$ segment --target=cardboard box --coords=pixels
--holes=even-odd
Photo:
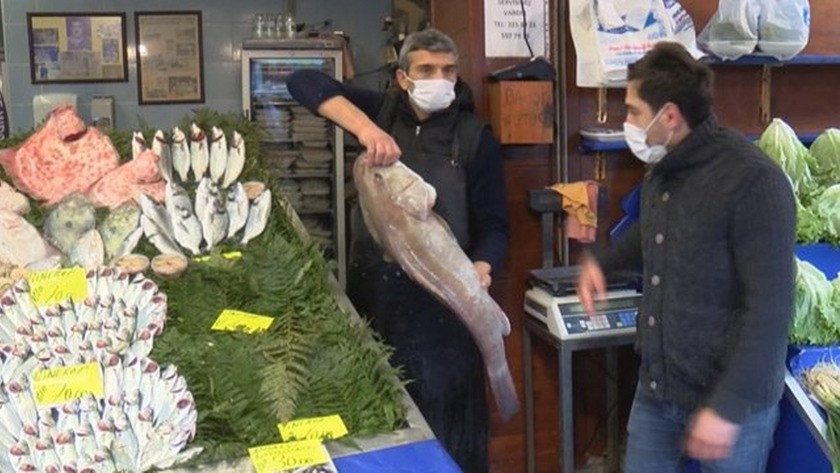
[[[533,144],[552,143],[554,138],[554,116],[553,83],[549,81],[501,81],[489,83],[489,89],[491,126],[496,137],[502,144]]]

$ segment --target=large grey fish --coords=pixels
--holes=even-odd
[[[246,225],[249,211],[249,202],[243,186],[238,180],[227,192],[227,202],[226,207],[229,218],[229,224],[227,232],[227,238],[231,238],[241,229]]]
[[[258,236],[263,232],[266,226],[271,208],[271,191],[267,188],[256,198],[250,207],[241,244],[246,245],[249,241]]]
[[[209,162],[209,152],[206,134],[195,123],[191,123],[191,133],[189,139],[189,145],[191,166],[194,174],[195,181],[198,182],[205,174],[208,168]]]
[[[103,221],[98,227],[99,233],[101,234],[105,251],[105,260],[109,262],[131,252],[137,244],[140,236],[135,234],[140,225],[139,219],[140,215],[140,208],[132,201],[127,201],[109,212]]]
[[[170,182],[166,184],[165,193],[165,198],[166,210],[169,215],[173,231],[173,235],[175,239],[180,245],[196,255],[200,253],[200,247],[202,239],[202,234],[201,225],[193,211],[193,207],[189,197],[185,190],[176,184]]]
[[[171,146],[166,142],[164,134],[162,130],[157,130],[154,136],[151,148],[154,153],[159,156],[159,166],[162,177],[168,182],[172,181],[173,166],[171,152]]]
[[[243,169],[245,161],[245,143],[242,137],[238,132],[234,131],[231,139],[230,146],[227,155],[227,161],[225,169],[224,178],[222,184],[222,188],[226,188],[233,182],[237,180]]]
[[[219,127],[212,127],[209,146],[209,156],[210,162],[209,164],[210,176],[213,181],[219,182],[225,174],[225,170],[228,157],[228,149],[226,137]]]
[[[143,232],[153,245],[163,254],[182,254],[181,248],[174,239],[174,237],[161,229],[162,228],[144,213],[140,218],[140,222]]]
[[[353,174],[365,223],[373,237],[384,249],[387,256],[399,263],[404,271],[455,313],[469,330],[482,354],[492,390],[502,418],[508,420],[518,409],[518,399],[506,359],[503,336],[510,334],[509,320],[504,312],[481,284],[473,264],[461,248],[445,221],[432,210],[437,192],[417,174],[401,162],[388,166],[369,166],[361,155],[354,163]]]
[[[186,182],[188,178],[188,174],[191,166],[191,159],[186,136],[180,128],[176,127],[172,130],[171,158],[174,171],[176,171],[181,181]]]
[[[61,200],[50,212],[44,224],[44,236],[67,256],[75,244],[85,233],[94,228],[96,224],[95,211],[93,204],[80,193],[72,193]]]

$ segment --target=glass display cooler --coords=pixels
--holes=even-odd
[[[293,39],[249,40],[244,43],[241,56],[243,89],[242,94],[243,111],[247,117],[262,124],[266,133],[260,148],[262,162],[277,180],[281,190],[292,205],[312,238],[320,243],[327,259],[335,261],[339,283],[344,287],[346,279],[346,254],[344,188],[344,131],[322,118],[311,113],[293,99],[287,88],[288,76],[296,70],[307,68],[318,69],[341,81],[343,72],[341,43],[336,40],[319,38],[315,39]]]

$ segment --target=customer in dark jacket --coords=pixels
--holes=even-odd
[[[777,404],[782,393],[788,329],[793,309],[794,260],[793,255],[795,209],[791,186],[781,170],[741,134],[719,126],[711,111],[712,73],[708,66],[696,61],[678,43],[660,43],[628,69],[625,134],[630,150],[649,165],[643,181],[640,221],[610,249],[584,256],[578,290],[582,304],[591,312],[597,308],[597,300],[605,291],[603,271],[644,267],[644,297],[637,321],[636,349],[641,359],[638,385],[629,420],[625,472],[674,472],[685,457],[699,459],[707,472],[763,472],[778,416]]]
[[[451,39],[437,30],[429,29],[408,36],[401,50],[396,80],[400,88],[385,94],[346,86],[315,70],[302,70],[291,75],[288,85],[293,96],[307,108],[328,118],[357,137],[371,163],[388,165],[400,159],[437,189],[435,211],[446,220],[462,248],[472,260],[485,288],[490,285],[492,271],[501,265],[509,235],[499,146],[488,127],[473,114],[473,105],[466,85],[457,80],[457,52]],[[423,288],[410,280],[397,264],[383,259],[383,250],[368,234],[357,207],[352,213],[348,284],[348,294],[359,312],[370,319],[372,325],[395,350],[391,362],[404,368],[408,391],[439,440],[465,472],[487,472],[488,407],[486,402],[482,359],[474,342],[462,322]]]

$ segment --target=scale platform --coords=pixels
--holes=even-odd
[[[596,302],[596,315],[588,316],[579,302],[575,289],[579,267],[572,266],[532,270],[529,275],[532,288],[525,292],[524,308],[527,313],[547,326],[552,335],[562,340],[604,337],[635,333],[636,319],[641,301],[641,274],[633,272],[627,272],[611,274],[608,280],[606,298]]]

